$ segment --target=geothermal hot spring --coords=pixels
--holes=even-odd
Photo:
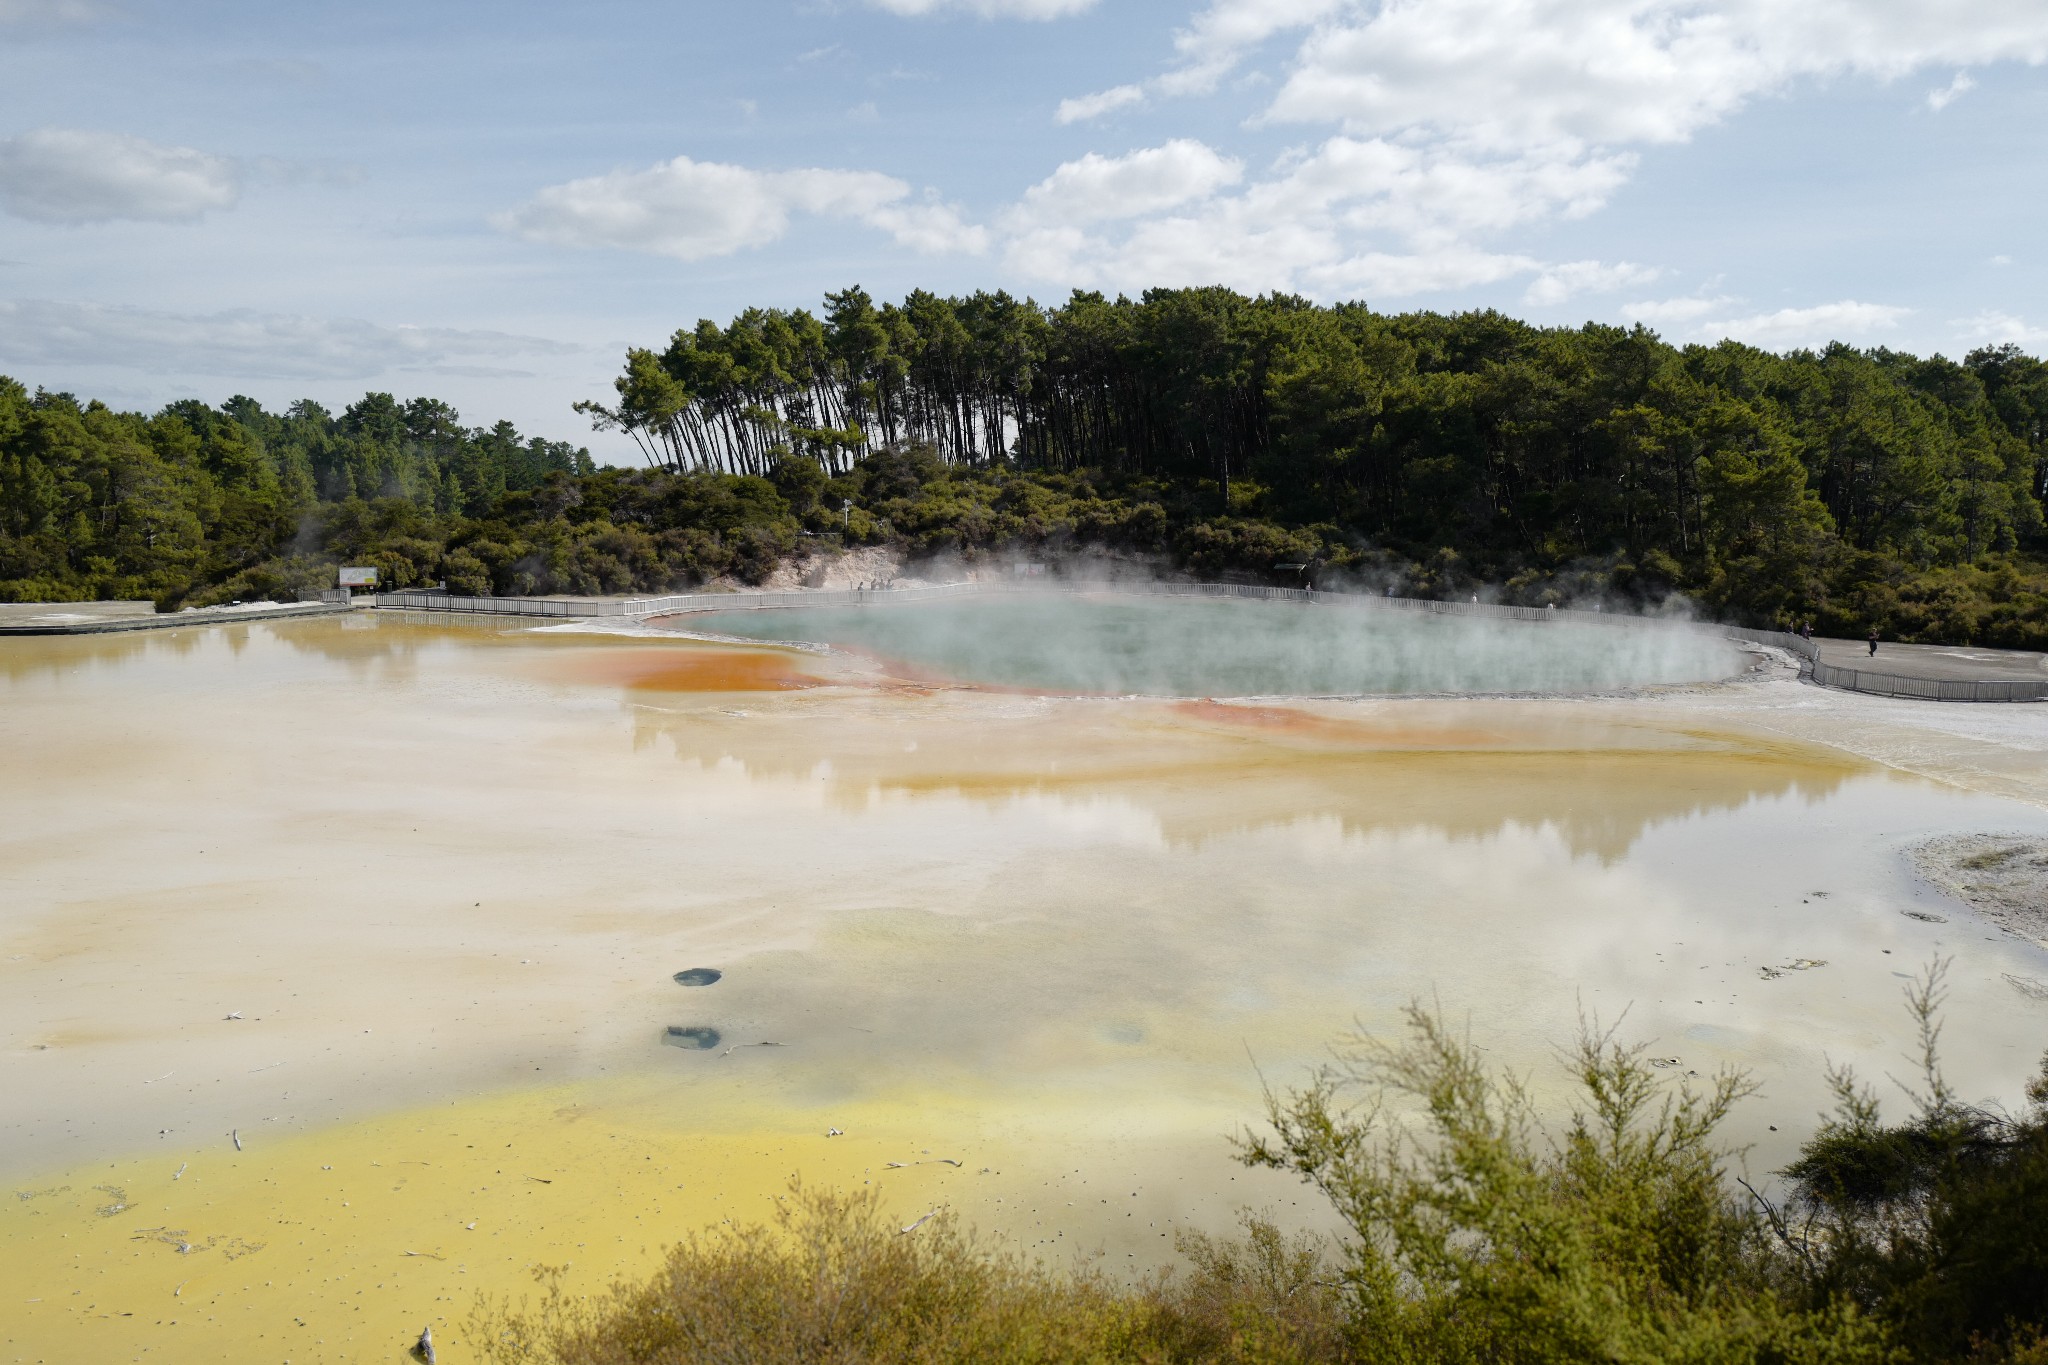
[[[1117,596],[999,596],[908,604],[704,613],[685,619],[703,630],[759,640],[821,643],[867,653],[916,676],[1056,693],[1173,696],[1342,696],[1366,694],[1576,692],[1726,677],[1746,662],[1724,638],[1680,630],[1649,630],[1582,621],[1533,624],[1359,606]]]
[[[710,1223],[764,1219],[789,1180],[877,1190],[906,1223],[938,1206],[1025,1252],[1140,1271],[1170,1259],[1177,1228],[1227,1229],[1243,1207],[1316,1228],[1324,1214],[1303,1189],[1233,1164],[1228,1138],[1260,1115],[1260,1081],[1299,1082],[1349,1027],[1386,1032],[1410,999],[1432,1000],[1561,1106],[1555,1051],[1586,1011],[1650,1046],[1674,1085],[1732,1064],[1762,1083],[1730,1131],[1750,1177],[1766,1180],[1813,1124],[1828,1061],[1904,1075],[1903,977],[1952,957],[1946,1057],[1961,1094],[2014,1097],[2048,1037],[2045,954],[1916,878],[1908,850],[1948,832],[2048,832],[2048,707],[1951,707],[1822,692],[1694,631],[1524,624],[1273,603],[995,600],[681,617],[620,633],[386,612],[130,635],[0,640],[0,1165],[0,1346],[24,1360],[391,1360],[430,1322],[445,1361],[470,1359],[462,1322],[478,1299],[532,1292],[534,1266],[562,1266],[575,1293],[648,1269],[664,1244]]]

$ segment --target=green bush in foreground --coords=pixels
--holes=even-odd
[[[1407,1041],[1397,1047],[1366,1039],[1307,1088],[1268,1102],[1273,1135],[1245,1145],[1248,1162],[1297,1172],[1324,1194],[1352,1234],[1342,1248],[1353,1359],[1372,1361],[1851,1362],[1888,1359],[1883,1331],[1841,1300],[1807,1305],[1781,1293],[1780,1258],[1758,1219],[1724,1182],[1714,1132],[1749,1086],[1733,1073],[1716,1077],[1707,1093],[1667,1092],[1638,1049],[1586,1030],[1570,1060],[1581,1098],[1561,1136],[1547,1134],[1522,1083],[1489,1072],[1476,1047],[1449,1032],[1439,1017],[1411,1006]],[[1352,1091],[1363,1091],[1363,1104],[1341,1103]]]
[[[537,1317],[505,1316],[474,1335],[487,1361],[550,1360],[569,1365],[657,1361],[850,1363],[875,1360],[1043,1362],[1131,1358],[1124,1349],[1142,1326],[1142,1312],[1092,1276],[1058,1276],[1036,1265],[984,1254],[943,1215],[908,1235],[883,1219],[873,1193],[845,1195],[793,1187],[771,1227],[721,1229],[691,1237],[671,1250],[663,1267],[644,1285],[614,1287],[605,1299],[568,1298],[554,1276]]]
[[[1942,963],[1912,989],[1926,1083],[1906,1124],[1883,1126],[1874,1099],[1845,1072],[1836,1073],[1837,1109],[1786,1172],[1792,1194],[1781,1206],[1728,1179],[1716,1131],[1750,1086],[1737,1074],[1718,1075],[1704,1092],[1664,1086],[1637,1049],[1588,1027],[1568,1057],[1579,1100],[1560,1128],[1546,1128],[1522,1082],[1490,1071],[1477,1048],[1417,1006],[1398,1044],[1363,1037],[1304,1088],[1268,1097],[1270,1132],[1241,1144],[1244,1162],[1298,1173],[1325,1196],[1345,1231],[1334,1246],[1247,1217],[1239,1237],[1182,1236],[1185,1269],[1127,1288],[1086,1267],[1061,1271],[990,1248],[943,1214],[907,1231],[883,1220],[875,1197],[793,1189],[772,1227],[721,1228],[684,1240],[652,1279],[593,1298],[567,1295],[557,1271],[537,1309],[482,1305],[468,1326],[478,1352],[496,1365],[661,1365],[703,1362],[1210,1362],[1249,1365],[1607,1362],[1616,1365],[2048,1364],[2048,1072],[2029,1086],[2026,1117],[1958,1102],[1943,1080],[1934,1053]]]
[[[1837,1109],[1783,1174],[1792,1182],[1793,1197],[1783,1208],[1763,1206],[1810,1295],[1845,1298],[1888,1320],[1894,1337],[1915,1360],[2009,1361],[2048,1365],[2048,1169],[2048,1066],[2027,1085],[2028,1112],[2022,1116],[1960,1101],[1942,1075],[1936,1053],[1943,964],[1937,962],[1908,998],[1919,1032],[1921,1087],[1911,1093],[1916,1113],[1902,1125],[1884,1126],[1875,1096],[1844,1071],[1833,1074]]]
[[[1347,1359],[1340,1297],[1319,1243],[1309,1238],[1288,1239],[1254,1218],[1241,1239],[1184,1234],[1177,1245],[1193,1266],[1188,1274],[1128,1290],[1087,1267],[1062,1272],[988,1248],[943,1212],[907,1232],[885,1219],[873,1192],[845,1195],[793,1185],[770,1226],[718,1228],[677,1244],[651,1280],[587,1299],[564,1292],[560,1268],[541,1267],[544,1297],[531,1311],[486,1304],[470,1319],[468,1335],[482,1358],[497,1365],[548,1361],[557,1365],[653,1365],[658,1362],[843,1365],[869,1361],[1035,1365],[1039,1362],[1230,1362],[1271,1365]]]

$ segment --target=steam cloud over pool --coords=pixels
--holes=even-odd
[[[949,680],[1059,692],[1169,696],[1218,696],[1580,692],[1724,678],[1739,671],[1741,656],[1728,642],[1705,633],[1647,625],[1499,620],[1347,606],[1313,606],[1255,601],[1007,596],[931,603],[719,613],[688,618],[689,628],[754,639],[814,642],[855,649]]]

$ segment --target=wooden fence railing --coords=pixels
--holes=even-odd
[[[1815,660],[1810,667],[1813,680],[1821,685],[1888,696],[1941,701],[1980,702],[2048,702],[2048,680],[1938,680],[1840,667]]]
[[[1818,644],[1788,632],[1756,631],[1730,627],[1726,630],[1731,638],[1746,639],[1783,648],[1803,660],[1802,673],[1819,685],[1886,696],[1956,702],[2025,702],[2048,701],[2048,677],[2038,680],[1937,680],[1830,664],[1822,661]]]

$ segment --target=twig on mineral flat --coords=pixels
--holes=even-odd
[[[231,1129],[231,1139],[237,1152],[244,1150],[239,1138],[238,1129]]]

